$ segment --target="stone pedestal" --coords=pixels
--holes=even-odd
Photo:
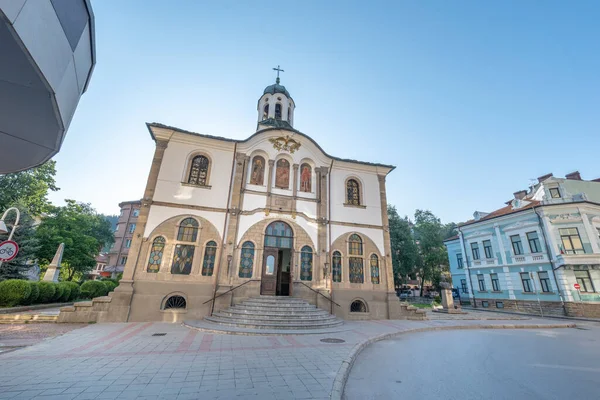
[[[443,288],[442,290],[441,288],[442,305],[444,310],[453,309],[454,309],[454,306],[452,294],[452,290],[447,288]]]

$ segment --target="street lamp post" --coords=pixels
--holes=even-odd
[[[8,240],[12,240],[13,235],[15,230],[18,225],[20,217],[20,213],[18,209],[14,207],[10,207],[12,208],[8,208],[3,214],[1,219],[0,217],[0,234],[4,234],[8,233],[8,229],[5,222],[4,221],[8,212],[12,210],[16,212],[17,216],[12,228],[8,237]],[[0,263],[0,267],[1,267],[3,263],[1,260]]]

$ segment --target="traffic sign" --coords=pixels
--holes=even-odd
[[[17,243],[11,240],[8,240],[0,243],[0,261],[2,262],[9,261],[15,258],[18,253],[19,248]]]
[[[580,285],[579,283],[575,283],[574,286],[575,289],[578,290],[579,290],[581,286]]]

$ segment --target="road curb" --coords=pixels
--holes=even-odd
[[[73,305],[73,302],[68,302],[64,303],[56,303],[42,304],[22,306],[6,308],[0,308],[0,314],[10,314],[19,312],[28,311],[41,310],[51,308],[67,306]]]
[[[330,399],[335,400],[342,400],[345,385],[352,367],[357,357],[363,349],[373,343],[410,333],[417,333],[431,331],[458,330],[495,329],[546,329],[569,328],[574,328],[578,325],[574,323],[566,323],[562,324],[510,324],[496,325],[492,324],[447,326],[439,327],[430,327],[411,329],[383,334],[368,339],[356,345],[344,360],[335,377],[330,395]]]

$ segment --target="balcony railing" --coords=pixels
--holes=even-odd
[[[548,262],[548,257],[544,254],[536,253],[532,253],[534,254],[529,254],[519,255],[513,256],[513,263],[516,264],[523,264],[541,262]]]

